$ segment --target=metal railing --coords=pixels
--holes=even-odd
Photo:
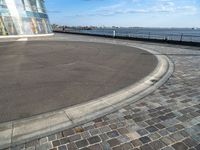
[[[54,31],[59,31],[75,33],[80,33],[94,35],[108,36],[117,37],[137,38],[144,39],[159,40],[172,41],[189,42],[195,42],[200,43],[200,35],[194,35],[179,33],[181,34],[166,34],[162,33],[158,34],[159,33],[145,32],[131,32],[133,33],[125,32],[121,32],[114,30],[72,30],[65,30],[59,29]]]
[[[100,35],[111,36],[116,37],[114,36],[121,37],[138,38],[151,39],[164,40],[179,41],[183,42],[181,41],[192,42],[200,42],[200,34],[198,37],[198,35],[182,34],[184,33],[178,34],[158,34],[150,32],[146,33],[147,32],[142,33],[144,32],[136,32],[128,33],[118,32],[114,30],[113,31],[101,32],[103,33],[99,32],[94,32],[91,30],[87,31],[78,31],[82,33],[92,34],[96,34]]]

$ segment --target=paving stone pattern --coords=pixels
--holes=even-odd
[[[83,150],[160,150],[200,150],[200,51],[193,48],[185,47],[188,49],[178,48],[174,48],[170,46],[139,44],[135,42],[135,45],[141,46],[159,51],[164,54],[168,55],[175,65],[175,70],[171,78],[161,87],[151,94],[136,103],[134,103],[117,111],[87,123],[75,128],[69,129],[53,135],[39,139],[14,147],[14,149],[41,150],[51,149],[52,150],[74,150],[78,149]]]

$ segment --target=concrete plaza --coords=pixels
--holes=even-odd
[[[96,43],[57,41],[31,41],[29,42],[15,42],[3,43],[0,47],[0,78],[0,123],[21,119],[44,113],[53,111],[90,101],[117,91],[133,84],[146,76],[153,71],[157,64],[157,60],[155,56],[145,51],[130,47]]]
[[[159,149],[168,150],[200,150],[200,77],[200,70],[199,66],[200,62],[200,52],[199,48],[193,47],[188,47],[171,45],[167,45],[129,41],[91,37],[87,36],[67,35],[58,34],[55,38],[49,38],[49,40],[54,40],[58,38],[63,41],[83,41],[96,42],[115,43],[131,44],[141,48],[157,51],[164,55],[167,55],[173,62],[175,66],[175,69],[173,74],[169,80],[159,88],[149,95],[142,99],[127,106],[119,108],[119,110],[76,127],[64,130],[55,134],[50,134],[42,138],[38,138],[14,147],[16,149],[56,149],[63,150],[67,149],[71,150],[75,149],[90,150],[108,150],[112,149],[117,150],[155,150]]]

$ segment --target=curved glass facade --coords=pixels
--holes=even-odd
[[[44,0],[0,0],[0,35],[26,35],[41,34],[45,34],[52,33],[51,25],[50,25],[47,13],[46,12],[44,4]]]

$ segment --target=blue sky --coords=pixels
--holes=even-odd
[[[200,27],[200,0],[46,0],[46,5],[50,19],[51,23],[54,23],[62,25],[77,26],[81,25],[108,26],[141,27]]]

